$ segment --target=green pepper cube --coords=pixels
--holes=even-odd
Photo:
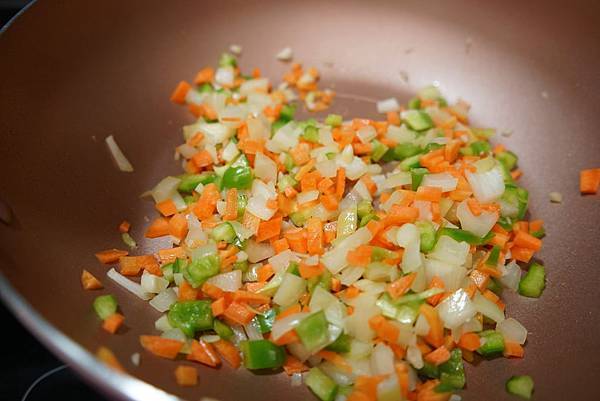
[[[183,271],[184,277],[194,288],[201,286],[207,279],[219,273],[220,271],[220,261],[218,256],[214,255],[208,255],[192,261]]]
[[[435,226],[429,221],[420,221],[415,224],[419,230],[420,234],[420,252],[427,252],[431,251],[434,247],[436,242],[436,233]]]
[[[420,163],[420,154],[418,154],[407,158],[400,162],[399,166],[402,171],[409,171],[414,168],[418,168],[421,166]]]
[[[465,230],[445,227],[438,231],[440,236],[444,235],[448,236],[457,241],[462,242],[466,242],[472,245],[480,245],[484,243],[483,239],[474,234],[470,232]]]
[[[326,347],[326,349],[334,352],[341,353],[345,353],[350,352],[351,348],[351,337],[347,334],[343,333],[332,343]]]
[[[371,158],[373,161],[377,162],[382,159],[383,156],[388,152],[389,148],[388,146],[375,139],[371,142],[372,147]]]
[[[509,171],[513,170],[516,166],[518,161],[518,158],[516,154],[510,151],[503,151],[501,152],[500,152],[495,156],[498,161]]]
[[[486,330],[479,333],[482,344],[477,350],[478,353],[484,356],[489,356],[497,354],[503,352],[505,347],[503,335],[495,330]]]
[[[287,105],[283,105],[280,111],[279,120],[286,122],[286,123],[292,120],[293,120],[295,112],[295,108],[293,105],[285,104]]]
[[[416,144],[409,142],[405,142],[407,143],[402,143],[395,146],[392,150],[393,154],[391,155],[393,160],[401,161],[413,156],[420,154],[422,151],[420,147]]]
[[[450,386],[454,389],[462,389],[466,382],[464,367],[461,349],[456,348],[451,351],[450,359],[439,366],[440,378],[442,384],[446,384]]]
[[[219,337],[225,340],[229,340],[234,337],[234,333],[233,331],[229,326],[218,319],[214,319],[213,324],[213,329],[217,334]]]
[[[421,184],[424,177],[429,171],[425,168],[414,168],[410,170],[412,183],[411,186],[413,191],[416,191]]]
[[[256,318],[258,329],[262,334],[269,333],[271,330],[275,320],[276,313],[275,309],[270,309],[265,312],[261,314],[256,315],[255,320]]]
[[[319,311],[303,319],[295,329],[301,341],[307,350],[311,352],[324,347],[329,340],[328,331],[328,323],[326,319],[324,311]]]
[[[240,348],[243,354],[244,366],[248,369],[252,370],[261,369],[272,369],[282,367],[286,358],[284,349],[267,340],[250,340],[240,342]]]
[[[403,117],[406,122],[410,128],[416,131],[423,131],[429,129],[433,127],[433,122],[430,116],[426,112],[419,110],[409,110],[404,113]]]
[[[96,297],[93,303],[93,307],[95,311],[99,318],[103,320],[113,314],[117,312],[118,304],[116,299],[113,295],[109,294],[108,295],[104,295]]]
[[[252,169],[248,166],[232,166],[227,169],[223,175],[222,182],[223,187],[227,188],[248,189],[252,186],[253,176]]]
[[[527,272],[521,279],[519,283],[518,292],[522,295],[527,297],[538,298],[540,297],[545,287],[545,269],[543,265],[533,262]]]
[[[333,401],[337,395],[338,389],[338,385],[330,378],[318,368],[314,366],[308,373],[305,380],[306,384],[313,393],[322,401]]]
[[[343,121],[343,119],[341,115],[334,114],[330,114],[326,117],[325,122],[325,124],[333,127],[337,127],[341,125]]]
[[[213,329],[213,317],[211,307],[211,302],[207,300],[199,300],[195,301],[180,301],[172,305],[168,313],[168,319],[171,326],[181,329],[186,336],[192,338],[194,337],[197,331]]]
[[[531,376],[525,375],[519,375],[517,376],[512,376],[506,383],[506,391],[510,394],[529,400],[531,398],[534,388],[534,382]]]
[[[185,193],[190,193],[200,184],[206,185],[215,181],[216,175],[213,173],[206,172],[199,174],[185,174],[179,177],[181,181],[178,186],[178,191]]]

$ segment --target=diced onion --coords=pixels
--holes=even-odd
[[[221,85],[228,86],[233,85],[234,81],[235,75],[234,71],[232,67],[221,67],[217,69],[217,70],[214,78],[217,83]]]
[[[383,183],[383,189],[392,189],[401,186],[409,184],[413,181],[412,180],[410,173],[406,172],[397,172],[399,173],[389,174]]]
[[[383,343],[379,342],[374,348],[371,354],[371,370],[374,375],[388,375],[394,373],[394,354],[391,348]]]
[[[160,318],[156,320],[154,325],[156,330],[163,332],[169,330],[173,328],[170,324],[167,315],[165,314],[160,317]]]
[[[124,172],[133,172],[134,168],[125,156],[117,144],[112,134],[105,139],[108,146],[112,156],[117,164],[119,169]]]
[[[170,307],[173,303],[177,302],[178,297],[173,288],[167,288],[154,297],[153,299],[149,301],[150,305],[160,312],[166,312]]]
[[[302,385],[303,381],[302,376],[303,378],[302,373],[293,373],[290,378],[290,385],[293,387],[298,387]]]
[[[372,239],[372,235],[368,228],[362,227],[349,236],[338,243],[334,248],[327,252],[322,256],[321,261],[332,274],[336,274],[349,264],[346,259],[348,251],[366,243]]]
[[[358,138],[364,143],[370,143],[377,135],[377,133],[374,127],[370,125],[366,125],[358,129],[357,134]]]
[[[454,291],[459,288],[463,278],[466,276],[466,270],[464,267],[451,264],[433,259],[425,259],[425,269],[427,282],[430,282],[434,276],[438,276],[444,283],[445,289],[448,291]]]
[[[446,263],[454,265],[464,265],[468,254],[469,254],[470,247],[468,243],[464,242],[459,242],[448,236],[442,234],[432,252],[428,253],[428,257],[433,258]]]
[[[151,299],[154,295],[143,290],[140,284],[134,282],[119,273],[113,268],[107,272],[107,276],[118,284],[126,289],[143,300],[147,300]]]
[[[414,326],[415,334],[416,334],[420,336],[425,336],[429,333],[430,329],[430,326],[427,320],[423,314],[420,314],[415,323],[415,328]]]
[[[133,365],[135,366],[139,366],[140,365],[140,361],[141,357],[140,354],[136,352],[137,353],[133,353],[130,358]]]
[[[263,340],[264,338],[253,322],[249,322],[251,323],[244,325],[244,329],[247,335],[249,340]]]
[[[400,110],[400,105],[397,100],[396,98],[387,98],[389,99],[382,100],[377,102],[377,112],[380,113],[395,112]]]
[[[288,249],[274,256],[270,257],[268,262],[276,273],[287,268],[290,262],[299,262],[300,258],[294,254],[291,250]]]
[[[504,338],[509,341],[518,343],[522,345],[526,342],[527,335],[528,333],[526,328],[519,322],[513,318],[509,318],[499,322],[496,326],[496,330],[503,334]]]
[[[440,318],[444,323],[445,327],[452,329],[455,329],[462,325],[470,319],[474,317],[477,312],[473,303],[466,292],[462,289],[457,289],[453,294],[442,301],[437,308]]]
[[[472,302],[476,310],[484,315],[489,318],[499,323],[505,319],[504,312],[493,302],[482,295],[477,291],[474,297]]]
[[[297,195],[297,201],[299,205],[301,205],[315,200],[318,199],[319,194],[319,190],[309,190],[311,191],[302,192]]]
[[[295,328],[301,321],[309,315],[309,313],[303,312],[298,312],[277,320],[273,323],[271,331],[272,340],[276,341],[291,330]]]
[[[442,192],[447,192],[455,190],[457,186],[458,182],[457,178],[448,173],[437,173],[433,174],[426,174],[423,178],[421,186],[436,187],[441,188]]]
[[[337,173],[337,166],[335,160],[324,160],[322,161],[317,163],[315,167],[318,172],[324,177],[329,178],[335,177]]]
[[[422,368],[424,364],[422,356],[422,354],[419,348],[413,345],[411,345],[407,347],[406,360],[416,369],[420,369]]]
[[[286,47],[282,49],[277,53],[276,58],[281,61],[290,61],[293,57],[293,52],[291,48],[290,47]]]
[[[239,150],[237,146],[234,142],[229,142],[224,148],[222,154],[222,159],[229,163],[234,160],[239,154]]]
[[[456,214],[461,224],[461,228],[474,234],[480,237],[485,236],[493,227],[498,219],[498,215],[496,212],[484,211],[478,216],[472,214],[466,200],[460,203],[457,208]]]
[[[177,189],[181,180],[174,177],[168,176],[163,179],[152,189],[151,194],[155,202],[158,203],[170,199],[173,194],[177,192]]]
[[[277,178],[277,166],[275,162],[261,152],[257,152],[255,156],[254,172],[257,177],[265,181],[275,181]]]
[[[207,282],[219,288],[224,291],[228,292],[232,292],[236,291],[240,289],[242,285],[242,270],[233,270],[230,272],[219,274],[208,279]]]
[[[496,200],[504,193],[505,189],[503,173],[500,167],[496,166],[488,171],[480,173],[472,173],[467,171],[466,176],[475,196],[479,202],[488,203]]]
[[[319,368],[336,383],[339,385],[346,386],[352,385],[354,381],[353,375],[339,368],[335,365],[328,361],[326,361],[320,364]]]
[[[275,213],[275,209],[270,209],[272,208],[267,207],[267,199],[261,196],[252,196],[248,201],[246,208],[247,211],[265,221],[271,219]]]
[[[501,268],[503,273],[499,280],[502,285],[514,291],[517,291],[518,287],[521,277],[521,270],[519,266],[515,261],[511,261],[511,262]]]
[[[269,86],[269,82],[268,78],[257,78],[255,79],[247,80],[242,83],[240,87],[240,95],[246,96],[253,92],[257,92],[262,93],[266,92]]]
[[[365,270],[364,268],[357,266],[349,266],[341,271],[340,276],[340,283],[346,286],[349,286],[353,284],[361,278]]]
[[[248,255],[248,259],[250,263],[255,263],[263,260],[269,258],[275,254],[275,252],[271,245],[267,242],[258,243],[251,239],[248,242],[247,247],[245,251]]]
[[[305,280],[295,275],[289,273],[285,273],[283,280],[273,298],[273,303],[277,304],[283,307],[286,307],[298,301],[300,297],[305,290],[306,286]]]

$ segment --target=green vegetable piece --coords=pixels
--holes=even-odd
[[[496,154],[495,158],[509,171],[513,170],[516,166],[518,161],[518,158],[516,154],[510,151],[503,151]]]
[[[303,134],[301,134],[301,138],[309,142],[316,143],[320,142],[319,141],[319,133],[318,128],[313,125],[307,125],[304,130]]]
[[[420,252],[430,252],[434,248],[436,241],[436,233],[435,226],[429,221],[424,220],[416,223],[417,228],[419,229],[420,235]]]
[[[545,287],[545,269],[543,265],[533,262],[527,272],[521,279],[519,283],[518,292],[522,295],[527,297],[538,298],[540,297]]]
[[[420,147],[416,144],[409,142],[405,142],[407,143],[402,143],[395,146],[392,150],[392,160],[396,160],[401,161],[413,156],[420,154],[422,151]]]
[[[407,105],[409,109],[414,109],[412,110],[420,109],[421,107],[421,101],[418,97],[414,97],[409,100],[408,105]]]
[[[404,119],[409,127],[417,131],[424,131],[433,127],[433,122],[430,117],[426,112],[419,110],[408,110],[404,115]]]
[[[238,217],[238,218],[243,216],[246,207],[248,202],[248,197],[246,194],[242,193],[238,193],[237,201]]]
[[[420,163],[420,154],[418,154],[407,158],[402,161],[399,165],[402,171],[409,171],[414,168],[418,168],[421,166]]]
[[[211,84],[209,83],[203,83],[198,87],[198,91],[201,93],[209,93],[213,91],[213,88]]]
[[[502,334],[494,330],[486,330],[479,333],[481,340],[483,344],[477,350],[478,353],[484,356],[492,356],[500,353],[504,351],[504,339]]]
[[[281,128],[287,124],[287,122],[282,120],[276,120],[271,126],[271,133],[274,134]]]
[[[130,249],[134,249],[137,248],[137,244],[131,235],[127,232],[121,234],[122,240]]]
[[[308,373],[305,380],[306,384],[313,393],[322,401],[333,401],[337,395],[338,389],[338,385],[330,378],[318,368],[314,366]]]
[[[387,249],[380,247],[374,246],[372,247],[371,260],[374,262],[379,262],[385,259],[392,258],[398,255],[395,254],[395,253]]]
[[[359,218],[361,218],[373,212],[373,207],[370,201],[369,201],[365,199],[359,202],[357,206],[357,213]]]
[[[503,290],[503,288],[501,284],[494,278],[491,278],[488,283],[487,288],[488,289],[493,292],[497,294],[497,295],[501,295]]]
[[[312,208],[309,208],[298,211],[291,213],[289,217],[294,224],[295,225],[299,227],[303,226],[310,217],[311,217],[312,213]]]
[[[317,285],[328,291],[330,291],[331,287],[331,280],[332,274],[326,269],[321,275],[308,279],[307,288],[311,296]]]
[[[214,227],[211,233],[211,237],[217,242],[224,241],[228,243],[232,243],[237,237],[236,233],[232,225],[228,222],[224,222]]]
[[[108,295],[104,295],[96,297],[93,303],[93,308],[100,319],[104,320],[108,317],[117,312],[118,304],[116,299],[113,295],[109,294]]]
[[[388,152],[389,148],[388,146],[375,139],[371,143],[372,147],[371,158],[373,161],[377,162]]]
[[[435,150],[440,149],[444,146],[443,145],[433,142],[429,143],[428,143],[423,150],[423,154],[424,152],[425,154]]]
[[[161,265],[161,270],[164,278],[171,283],[174,281],[174,263],[169,263],[162,266]]]
[[[299,269],[299,265],[297,262],[293,261],[291,263],[290,261],[286,269],[286,271],[287,273],[297,275],[295,276],[300,276]]]
[[[296,327],[296,333],[307,350],[311,352],[325,346],[329,340],[328,335],[328,323],[326,319],[324,311],[319,311],[303,319]]]
[[[481,238],[470,232],[465,230],[445,227],[438,230],[438,236],[446,235],[452,238],[457,241],[462,242],[466,242],[472,245],[482,245],[485,241]]]
[[[233,266],[233,270],[240,270],[244,273],[248,271],[249,265],[248,261],[246,259],[245,261],[235,262]]]
[[[185,193],[189,193],[193,191],[200,183],[205,185],[215,181],[216,174],[207,172],[206,173],[196,174],[187,174],[179,176],[181,180],[178,187],[178,191]]]
[[[235,56],[229,53],[222,53],[219,59],[219,66],[222,67],[236,67],[237,65],[237,61]]]
[[[472,151],[472,154],[478,156],[482,154],[488,153],[491,151],[491,147],[489,142],[485,141],[478,141],[471,143],[470,147]]]
[[[255,315],[255,317],[259,331],[263,334],[268,333],[272,330],[272,327],[275,320],[276,313],[275,309],[270,309],[262,314]]]
[[[500,253],[501,249],[501,247],[497,245],[495,245],[492,249],[488,258],[486,261],[486,264],[495,268],[497,267]]]
[[[285,104],[287,105],[283,105],[280,111],[279,120],[286,122],[286,123],[292,120],[293,120],[295,112],[295,108],[293,105]]]
[[[506,391],[510,394],[529,400],[531,398],[534,388],[534,382],[531,376],[525,375],[519,375],[517,376],[512,376],[506,383]]]
[[[538,230],[530,233],[531,235],[537,238],[541,238],[545,236],[545,231],[544,227],[542,227]]]
[[[295,166],[295,164],[292,157],[288,153],[284,153],[285,157],[284,158],[284,163],[283,161],[284,167],[285,167],[287,172],[291,172],[292,170]]]
[[[337,127],[341,125],[343,121],[343,119],[341,115],[334,114],[330,114],[326,117],[325,122],[325,124],[333,127]]]
[[[451,386],[454,389],[462,389],[466,382],[461,350],[458,347],[451,351],[449,360],[439,366],[440,377],[441,383]]]
[[[294,187],[296,186],[298,182],[290,175],[284,175],[279,180],[277,184],[279,192],[283,192],[289,187]]]
[[[168,313],[168,319],[171,326],[181,329],[186,336],[190,338],[194,337],[196,332],[199,331],[213,329],[213,317],[211,307],[211,302],[207,300],[198,300],[196,301],[179,301],[172,305]]]
[[[343,333],[332,343],[326,347],[327,350],[339,353],[345,353],[350,352],[351,348],[351,337],[347,334]]]
[[[416,191],[421,184],[424,176],[430,172],[425,168],[414,168],[410,170],[412,182],[412,191]]]
[[[489,139],[495,135],[495,129],[491,128],[472,128],[471,130],[473,134],[477,137],[485,139]]]
[[[226,188],[248,189],[252,186],[253,176],[252,169],[247,166],[231,166],[224,173],[222,181],[222,185]]]
[[[214,319],[213,322],[213,329],[217,334],[219,337],[225,340],[229,340],[234,337],[234,333],[233,331],[229,326],[218,319]]]
[[[248,370],[267,369],[271,369],[280,368],[284,363],[286,358],[284,349],[267,340],[251,340],[240,342],[240,348],[243,355],[244,365]]]
[[[502,228],[508,231],[512,231],[512,229],[514,222],[512,218],[505,216],[503,216],[499,218],[498,223]]]
[[[395,305],[400,305],[410,303],[417,301],[423,301],[430,297],[444,292],[444,290],[439,288],[431,288],[424,291],[417,293],[410,294],[401,296],[392,302]]]
[[[220,260],[218,256],[214,255],[208,255],[194,260],[183,270],[184,278],[195,288],[200,286],[209,278],[220,273]]]
[[[440,374],[439,367],[424,360],[423,367],[418,371],[419,375],[427,377],[433,379],[439,378]]]
[[[374,220],[379,220],[379,217],[373,212],[363,216],[360,220],[359,227],[363,227],[367,225],[369,221]]]

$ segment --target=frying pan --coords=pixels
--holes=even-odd
[[[181,398],[215,397],[224,401],[246,399],[298,401],[312,399],[305,387],[292,388],[286,375],[255,375],[246,371],[201,369],[198,388],[177,388],[172,375],[175,363],[149,356],[139,349],[138,335],[152,333],[157,312],[105,279],[106,291],[116,294],[127,320],[125,333],[113,336],[103,333],[89,305],[98,293],[81,291],[79,277],[82,267],[103,278],[106,269],[94,260],[94,251],[121,245],[115,226],[125,217],[133,223],[133,236],[141,240],[146,216],[153,216],[153,205],[138,198],[164,176],[180,172],[171,150],[181,139],[179,127],[192,121],[186,111],[167,101],[176,81],[192,78],[197,69],[212,63],[232,43],[243,45],[242,67],[258,67],[275,81],[287,67],[273,58],[283,46],[292,46],[296,59],[321,70],[323,85],[340,93],[332,111],[375,118],[375,108],[370,100],[395,96],[404,102],[417,89],[436,80],[450,100],[460,96],[471,102],[475,125],[496,127],[513,135],[499,138],[519,154],[523,185],[531,191],[531,214],[546,221],[548,234],[540,258],[548,268],[548,287],[539,301],[507,294],[508,313],[521,321],[530,331],[524,360],[495,359],[467,367],[468,383],[464,400],[505,400],[504,383],[511,374],[530,374],[535,378],[537,400],[590,399],[595,395],[600,364],[599,275],[600,199],[596,196],[581,197],[578,192],[578,170],[600,165],[599,109],[600,101],[600,2],[518,1],[372,1],[368,2],[316,1],[82,1],[74,2],[37,1],[18,17],[0,35],[0,161],[1,214],[13,216],[8,224],[0,224],[0,294],[12,311],[43,343],[87,379],[115,399],[160,401]],[[133,377],[122,377],[101,366],[87,351],[94,352],[100,344],[112,349]],[[105,146],[104,138],[113,133],[136,169],[131,175],[117,171]],[[141,241],[141,253],[151,252],[161,246],[161,240]],[[550,204],[548,192],[557,190],[565,196],[562,204]],[[142,352],[142,363],[138,368],[129,361],[133,352]]]

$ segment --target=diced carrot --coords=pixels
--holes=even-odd
[[[441,188],[437,187],[420,186],[417,190],[415,200],[418,200],[434,202],[439,202],[441,198],[442,192]]]
[[[174,359],[180,351],[184,344],[182,341],[160,337],[161,336],[141,335],[140,338],[140,342],[143,348],[155,355],[169,359]]]
[[[416,207],[400,206],[394,203],[391,208],[387,217],[385,217],[384,222],[385,226],[394,225],[400,225],[406,223],[412,223],[416,221],[419,216],[419,209],[415,208]]]
[[[224,293],[224,291],[214,285],[207,282],[206,282],[201,286],[201,291],[208,297],[212,299],[217,299],[223,297]]]
[[[183,259],[187,258],[184,248],[180,247],[175,247],[173,248],[168,248],[162,249],[158,251],[158,256],[160,260],[163,264],[173,263],[177,258]]]
[[[324,253],[323,244],[323,231],[322,224],[321,220],[315,217],[312,217],[308,219],[306,226],[306,232],[307,250],[310,255],[320,255]]]
[[[513,180],[518,180],[523,174],[522,170],[518,169],[516,169],[512,171],[511,170],[510,174]]]
[[[282,239],[273,240],[271,244],[276,254],[278,254],[288,249],[289,249],[289,244],[286,238],[280,238]]]
[[[341,281],[338,279],[334,277],[332,277],[331,280],[331,291],[336,292],[340,291],[341,289]]]
[[[367,227],[370,232],[372,236],[376,236],[383,228],[384,230],[384,224],[380,222],[375,220],[372,220],[368,222],[366,227]]]
[[[516,234],[514,241],[515,246],[524,248],[529,249],[535,252],[540,250],[543,242],[539,239],[531,235],[527,231],[519,230]]]
[[[443,345],[433,351],[427,354],[424,359],[428,362],[436,366],[438,366],[443,363],[450,359],[450,353],[446,347]]]
[[[338,208],[339,202],[336,194],[325,194],[320,196],[320,200],[324,207],[329,211],[336,211]]]
[[[336,178],[336,195],[338,199],[342,199],[343,196],[345,191],[345,179],[346,175],[345,173],[345,169],[341,168],[338,168]]]
[[[180,365],[175,369],[174,373],[177,384],[184,387],[189,386],[193,386],[197,385],[198,379],[198,373],[196,368],[188,366]]]
[[[301,181],[304,177],[307,174],[313,169],[316,163],[316,159],[311,159],[310,161],[301,167],[294,177],[297,181]]]
[[[524,354],[524,350],[522,346],[519,344],[515,342],[507,341],[505,339],[503,355],[508,358],[511,357],[519,358],[523,358]]]
[[[324,193],[329,189],[334,187],[335,185],[334,181],[329,178],[324,178],[319,181],[317,185],[317,189],[321,192]]]
[[[357,248],[353,250],[348,251],[346,258],[349,264],[355,266],[364,266],[368,265],[371,261],[372,251],[373,247],[366,245],[362,245]]]
[[[300,340],[295,330],[291,329],[293,330],[291,330],[287,332],[276,340],[272,340],[276,345],[281,346],[287,345],[289,344],[296,343]]]
[[[298,303],[287,308],[279,313],[275,318],[276,321],[284,318],[293,314],[301,312],[301,307]]]
[[[256,241],[260,242],[279,236],[281,231],[282,223],[282,217],[278,216],[271,219],[267,221],[263,221],[259,223],[258,231],[256,235]]]
[[[491,277],[487,274],[479,270],[473,270],[470,275],[471,279],[480,290],[484,290],[487,286],[489,282],[490,278]]]
[[[120,258],[120,273],[127,276],[134,276],[140,273],[141,270],[144,269],[150,273],[155,275],[162,276],[162,271],[156,259],[153,255],[141,255],[139,256],[124,256]]]
[[[217,317],[223,315],[227,307],[225,298],[221,297],[211,303],[211,308],[213,316]]]
[[[290,376],[295,373],[300,373],[308,371],[308,367],[294,356],[288,354],[284,363],[283,368],[286,374]]]
[[[310,159],[310,147],[307,143],[299,142],[295,147],[291,149],[289,153],[293,160],[296,165],[301,166],[307,163]]]
[[[477,334],[473,333],[465,333],[461,335],[458,344],[458,346],[469,351],[476,351],[481,345],[480,338]]]
[[[250,310],[247,305],[236,302],[232,302],[227,308],[224,313],[225,317],[235,323],[243,325],[247,324],[251,321],[255,314],[255,313]]]
[[[166,217],[171,216],[178,212],[175,204],[172,199],[167,199],[161,202],[157,203],[156,203],[155,207],[162,215]]]
[[[493,237],[492,238],[489,242],[490,245],[497,245],[503,248],[504,248],[510,237],[506,234],[499,233],[495,232]]]
[[[358,376],[355,380],[354,391],[362,393],[368,398],[359,398],[356,400],[367,400],[372,401],[377,400],[377,386],[385,378],[382,376]],[[350,398],[347,400],[350,401]]]
[[[471,213],[475,216],[480,216],[482,212],[482,208],[480,204],[477,200],[476,198],[468,198],[467,201],[467,205]]]
[[[242,225],[255,235],[258,230],[259,226],[259,225],[261,221],[260,218],[254,215],[247,210],[245,210],[242,221]]]
[[[306,192],[314,190],[317,190],[317,186],[321,178],[320,174],[316,169],[304,175],[300,181],[300,188],[301,192]]]
[[[200,197],[193,210],[197,217],[202,220],[212,216],[216,208],[216,204],[220,197],[219,191],[214,183],[210,183],[205,186]]]
[[[235,369],[239,368],[241,364],[241,359],[239,351],[231,342],[222,339],[217,341],[213,344],[215,348],[220,355],[229,365]]]
[[[233,292],[233,301],[236,302],[253,305],[260,305],[269,304],[271,300],[269,296],[263,295],[241,290]]]
[[[102,362],[106,365],[114,370],[122,373],[126,372],[124,368],[117,359],[113,352],[109,348],[102,346],[98,348],[96,353],[96,357]]]
[[[205,67],[198,72],[194,79],[194,84],[199,85],[212,82],[212,81],[214,77],[214,69],[210,67]]]
[[[392,283],[388,285],[387,290],[390,295],[395,299],[400,297],[408,291],[413,283],[416,277],[416,272],[411,273],[406,275],[398,279]]]
[[[179,104],[184,104],[186,96],[191,87],[191,85],[185,81],[180,81],[177,86],[172,93],[170,99],[173,102]]]
[[[164,236],[169,235],[169,225],[167,220],[163,217],[159,217],[154,220],[148,228],[145,233],[145,238],[155,238]]]
[[[305,279],[311,279],[309,278],[320,276],[325,270],[322,264],[312,265],[308,265],[301,261],[299,265],[299,272],[301,277]]]
[[[81,280],[82,286],[85,290],[92,290],[104,288],[101,282],[94,276],[91,273],[84,269],[85,270],[82,270]]]
[[[121,233],[125,233],[129,232],[131,225],[127,220],[124,220],[120,223],[119,228],[119,232]]]
[[[126,256],[130,253],[128,251],[115,249],[110,249],[95,253],[96,258],[103,264],[112,264],[118,262],[122,256]]]
[[[334,364],[335,366],[348,373],[352,373],[352,367],[342,356],[335,352],[326,350],[322,350],[317,353],[317,355],[325,360],[330,362]]]
[[[103,325],[102,324],[103,329],[112,334],[115,334],[116,332],[123,323],[125,319],[125,318],[122,314],[118,313],[113,313],[105,319],[104,318]]]
[[[206,149],[200,151],[193,155],[191,159],[196,166],[200,168],[207,167],[213,164],[213,160],[212,156]]]
[[[285,232],[284,236],[288,241],[291,250],[296,252],[303,253],[307,253],[307,248],[306,229],[297,229],[295,230],[290,230]]]
[[[542,229],[544,224],[544,221],[540,219],[536,220],[533,220],[529,222],[529,229],[530,233],[533,233],[538,231]]]
[[[188,224],[185,215],[178,213],[169,219],[169,234],[176,238],[180,240],[184,239],[187,234],[188,230]]]
[[[346,399],[346,401],[376,401],[376,398],[372,398],[367,394],[361,391],[355,389],[350,393]]]
[[[579,179],[580,186],[580,190],[581,194],[596,194],[600,185],[600,168],[595,168],[593,169],[586,169],[580,171],[580,181]]]
[[[511,255],[515,260],[528,263],[533,256],[534,251],[530,249],[525,248],[516,246],[514,246],[509,250],[511,251]]]
[[[274,270],[270,264],[266,264],[256,270],[258,281],[259,282],[265,282],[269,280],[274,274]]]
[[[438,392],[434,390],[440,383],[440,381],[436,379],[437,380],[429,380],[419,387],[417,391],[417,396],[416,401],[449,401],[451,394],[450,392]]]
[[[369,320],[369,325],[376,333],[378,337],[387,342],[394,344],[397,342],[398,338],[400,332],[398,327],[380,315],[376,315]]]
[[[216,367],[220,365],[221,361],[213,345],[209,343],[202,341],[192,340],[191,345],[191,353],[187,357],[188,360],[199,362],[208,366],[212,367]]]
[[[181,301],[192,301],[197,299],[198,297],[199,290],[194,288],[185,280],[184,279],[179,286],[178,295],[178,300]]]
[[[420,313],[424,315],[428,322],[430,327],[430,330],[427,336],[425,336],[425,340],[433,346],[438,347],[442,345],[444,340],[444,328],[442,323],[439,317],[437,310],[428,304],[422,304],[419,309]]]
[[[387,122],[392,125],[400,125],[401,123],[400,117],[398,112],[387,112],[386,115]]]
[[[401,393],[403,398],[407,398],[409,385],[408,367],[407,367],[406,363],[395,363],[395,370],[397,377],[398,383],[400,387]]]

